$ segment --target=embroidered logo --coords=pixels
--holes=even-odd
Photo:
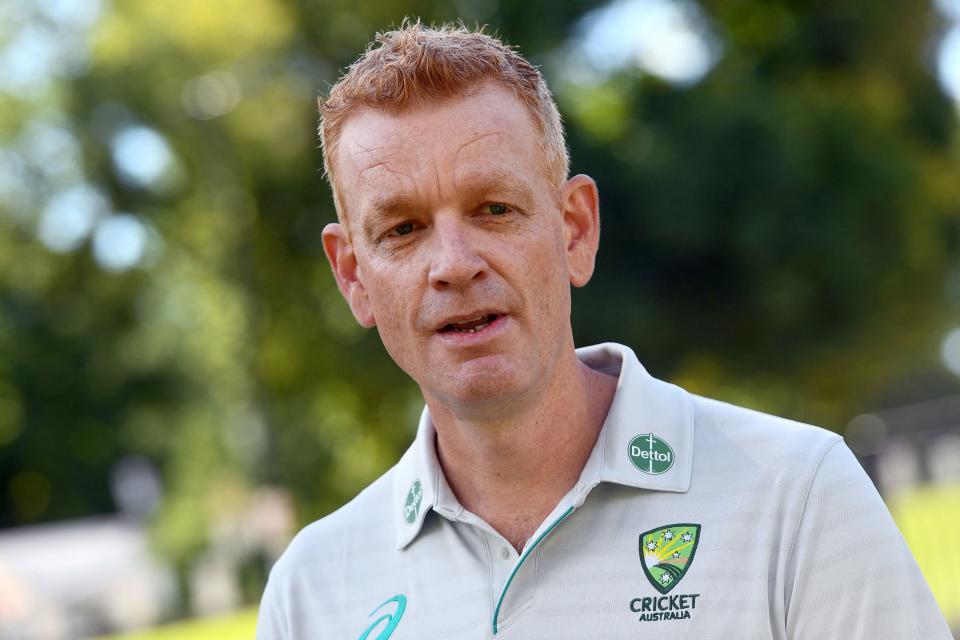
[[[370,615],[371,617],[392,603],[397,603],[392,613],[386,613],[380,616],[365,629],[357,640],[387,640],[393,633],[400,621],[405,610],[407,601],[406,596],[399,594],[387,600],[375,609]],[[371,636],[385,620],[387,624],[377,636]]]
[[[683,579],[692,564],[698,544],[701,526],[698,524],[683,523],[670,525],[645,532],[639,535],[640,557],[643,562],[643,570],[650,583],[662,594],[667,594]]]
[[[645,473],[655,475],[661,474],[672,468],[675,458],[674,451],[666,441],[652,434],[652,433],[636,435],[631,441],[628,448],[629,457],[633,465],[639,470]]]
[[[416,480],[411,486],[407,494],[404,507],[404,517],[407,523],[412,524],[416,522],[420,509],[423,494],[422,490],[422,486],[419,480]]]

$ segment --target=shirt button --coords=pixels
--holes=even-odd
[[[511,556],[510,551],[507,547],[503,547],[501,551],[502,558],[505,560],[509,560]]]

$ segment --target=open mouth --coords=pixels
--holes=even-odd
[[[440,333],[477,333],[481,331],[498,318],[500,314],[484,314],[476,317],[448,324],[440,329]]]

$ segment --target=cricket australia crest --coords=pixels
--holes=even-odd
[[[699,524],[681,523],[658,528],[639,534],[639,551],[644,573],[652,585],[662,594],[667,594],[676,586],[688,571],[693,561],[698,543],[701,526]]]

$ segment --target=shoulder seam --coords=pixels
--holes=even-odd
[[[789,567],[795,552],[800,526],[806,512],[812,487],[823,461],[828,453],[836,446],[844,441],[842,436],[837,435],[837,439],[824,448],[823,452],[816,461],[807,481],[804,491],[801,506],[797,517],[793,526],[793,531],[791,535],[790,546],[786,558],[784,568]]]

